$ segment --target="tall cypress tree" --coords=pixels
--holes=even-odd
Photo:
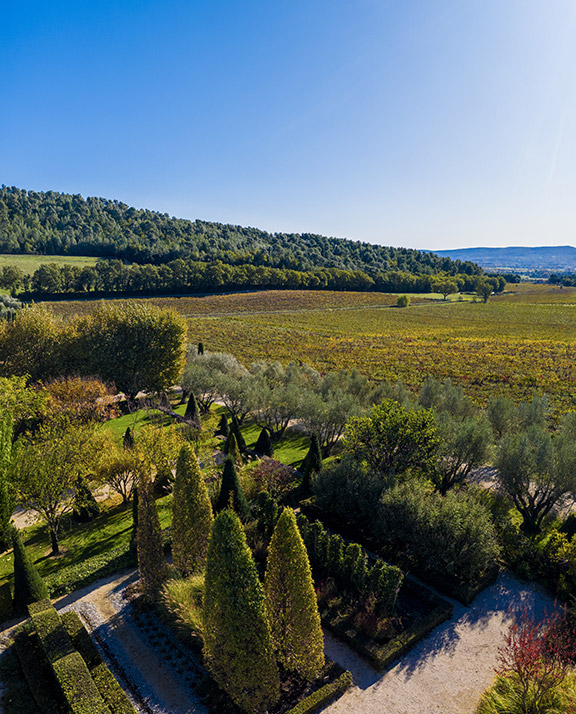
[[[250,509],[245,495],[239,480],[234,460],[231,456],[227,456],[225,462],[220,490],[216,505],[216,511],[220,511],[227,508],[232,507],[242,520],[246,520],[250,514]]]
[[[203,568],[205,564],[209,540],[214,519],[209,496],[196,455],[191,445],[187,444],[181,448],[177,462],[172,504],[173,519],[172,524],[172,551],[174,563],[183,574],[188,575]]]
[[[123,437],[123,445],[124,449],[132,449],[135,444],[132,430],[128,426]]]
[[[164,557],[162,535],[159,519],[150,478],[141,478],[138,485],[138,512],[137,535],[137,548],[138,566],[141,589],[145,596],[151,599],[156,598],[167,575],[167,565]]]
[[[25,546],[23,545],[19,531],[14,528],[13,533],[14,577],[14,593],[13,600],[15,610],[19,612],[25,611],[27,606],[42,599],[48,598],[48,591],[47,587],[26,550]]]
[[[198,405],[194,393],[191,393],[188,401],[184,416],[184,418],[197,427],[201,426],[200,425],[200,414]]]
[[[304,477],[303,482],[303,487],[307,490],[311,489],[310,488],[313,475],[320,472],[322,463],[322,455],[319,440],[315,433],[311,437],[311,441],[309,449],[301,465],[300,469]]]
[[[227,692],[234,702],[248,712],[264,712],[276,702],[279,696],[279,676],[274,656],[269,624],[266,612],[263,589],[258,576],[256,566],[241,524],[236,514],[227,509],[220,513],[215,520],[209,545],[205,578],[204,617],[204,655],[206,664],[219,686]]]
[[[274,644],[279,662],[287,669],[295,672],[310,681],[316,678],[324,666],[323,637],[311,570],[305,546],[298,528],[294,511],[289,508],[285,508],[277,523],[269,545],[265,584],[266,603]]]
[[[227,438],[229,434],[229,427],[227,418],[225,414],[222,414],[219,423],[217,430],[215,435],[219,435],[223,436]]]
[[[269,432],[266,428],[263,428],[254,447],[254,451],[258,454],[272,458],[273,456],[273,447]]]
[[[135,552],[137,549],[137,541],[138,519],[138,488],[136,484],[133,489],[132,500],[132,520],[133,520],[131,537],[130,546],[131,551]]]
[[[239,449],[243,453],[247,450],[247,446],[244,438],[241,431],[240,424],[236,416],[233,416],[230,425],[230,431],[234,432]]]

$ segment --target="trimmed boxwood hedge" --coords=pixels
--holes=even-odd
[[[81,655],[77,652],[73,652],[52,663],[53,670],[63,695],[70,708],[72,714],[112,714],[104,702],[95,684]]]
[[[63,626],[59,616],[55,608],[51,608],[31,615],[33,624],[39,638],[45,654],[49,662],[53,664],[62,658],[74,653],[75,651],[70,638]]]
[[[346,691],[353,683],[352,675],[348,670],[334,681],[317,690],[301,701],[297,705],[286,712],[286,714],[313,714],[318,711]]]
[[[62,622],[72,640],[73,644],[86,663],[99,692],[112,714],[135,714],[135,710],[130,701],[101,656],[100,652],[76,612],[70,610],[61,616]]]
[[[53,694],[57,689],[53,673],[42,651],[36,635],[22,628],[14,635],[14,649],[20,662],[23,675],[28,685],[29,690],[38,708],[42,714],[56,714],[67,711],[61,702]]]

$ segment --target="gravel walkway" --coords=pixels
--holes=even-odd
[[[510,611],[525,607],[539,617],[554,609],[554,602],[537,586],[521,583],[510,574],[502,573],[494,585],[488,588],[477,597],[470,608],[456,603],[453,618],[437,628],[390,670],[379,674],[353,652],[326,633],[326,654],[352,672],[355,685],[336,702],[325,709],[330,714],[445,714],[474,714],[480,696],[493,680],[498,650],[511,620]]]

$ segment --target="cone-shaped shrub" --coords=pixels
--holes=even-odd
[[[175,566],[184,574],[188,575],[204,568],[213,521],[212,507],[209,496],[195,452],[188,443],[180,451],[177,463],[172,505],[173,518],[172,525],[172,552]]]
[[[75,492],[73,500],[73,509],[72,516],[75,521],[80,523],[89,522],[100,515],[100,507],[92,493],[84,478],[81,476],[77,479]]]
[[[267,429],[263,428],[254,447],[254,451],[258,454],[264,456],[273,457],[273,446],[271,440],[270,435]]]
[[[198,405],[194,393],[191,393],[188,401],[184,416],[184,418],[190,422],[194,425],[198,427],[200,426],[200,414]]]
[[[137,548],[138,566],[141,590],[146,597],[153,600],[157,597],[167,574],[167,566],[164,556],[161,529],[151,483],[149,479],[140,478],[138,486],[138,512],[137,535]]]
[[[239,422],[236,416],[233,416],[230,425],[230,429],[234,434],[239,448],[242,453],[246,451],[247,448],[245,440],[242,434]]]
[[[133,434],[130,428],[131,427],[127,427],[123,437],[123,447],[126,449],[132,449],[134,446],[134,439]]]
[[[300,469],[304,477],[303,481],[303,485],[308,491],[310,488],[313,475],[320,472],[322,463],[322,458],[319,440],[317,436],[314,433],[311,438],[311,441],[309,449],[301,465]]]
[[[238,464],[242,464],[242,458],[240,450],[237,441],[235,433],[232,431],[230,431],[226,440],[224,450],[227,455],[233,458],[234,462]]]
[[[243,521],[250,516],[250,509],[239,480],[234,460],[231,456],[227,456],[225,462],[220,490],[216,505],[216,511],[220,511],[227,508],[232,508],[239,516]]]
[[[276,702],[279,696],[279,679],[265,606],[263,589],[258,576],[256,566],[239,519],[235,513],[227,509],[220,513],[215,520],[209,545],[205,578],[205,590],[203,616],[204,624],[204,655],[206,664],[219,686],[226,691],[235,703],[248,712],[264,712]]]
[[[229,427],[227,418],[225,414],[222,414],[219,423],[217,430],[215,435],[220,435],[228,438],[229,432]]]
[[[43,580],[37,570],[25,547],[22,542],[19,531],[14,528],[13,537],[14,573],[14,609],[19,612],[26,611],[27,606],[42,599],[48,598],[48,590]]]
[[[339,577],[341,576],[343,569],[343,562],[344,542],[342,538],[339,534],[333,534],[329,536],[328,546],[327,561],[328,569],[334,576]]]
[[[198,355],[203,355],[204,353],[204,347],[203,342],[199,342],[197,347],[197,351]]]
[[[310,681],[316,678],[324,665],[323,638],[320,619],[308,556],[296,522],[294,511],[287,507],[280,516],[270,542],[265,580],[266,605],[272,633],[272,637],[279,661],[287,670],[295,672]]]

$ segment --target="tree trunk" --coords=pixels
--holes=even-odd
[[[52,556],[56,556],[60,555],[58,536],[57,529],[55,528],[50,528],[50,535],[52,550]]]

